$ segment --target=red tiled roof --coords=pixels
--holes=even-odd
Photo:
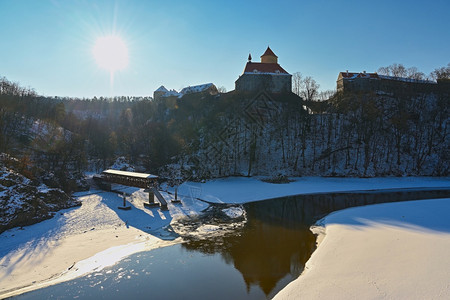
[[[248,62],[244,70],[244,73],[275,73],[290,74],[282,68],[279,64],[275,63],[260,63]]]
[[[264,53],[265,54],[261,55],[261,57],[266,56],[273,56],[278,58],[278,56],[276,56],[270,48],[269,46]]]
[[[367,78],[378,79],[379,77],[377,73],[363,73],[345,72],[341,72],[342,77],[346,79],[364,78]]]

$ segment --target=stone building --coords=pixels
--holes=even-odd
[[[439,89],[438,82],[425,80],[420,80],[408,78],[388,76],[375,73],[367,73],[364,71],[361,73],[347,72],[340,72],[337,81],[337,92],[364,92],[387,93],[392,93],[398,91],[425,92],[425,93],[437,91]]]
[[[217,87],[212,83],[209,83],[205,84],[193,86],[189,86],[184,88],[180,91],[180,94],[184,95],[188,94],[197,93],[207,93],[211,95],[215,95],[219,93]]]
[[[235,82],[235,91],[265,91],[273,93],[290,93],[292,90],[292,75],[283,69],[278,63],[278,58],[269,47],[261,57],[261,62],[252,62],[250,54],[243,73]]]
[[[158,89],[153,92],[153,97],[154,99],[158,99],[165,96],[169,91],[163,86],[163,85],[158,88]]]
[[[174,96],[178,97],[182,94],[179,93],[175,90],[167,90],[163,85],[158,88],[158,89],[154,91],[153,96],[153,97],[155,100],[168,97]]]
[[[212,83],[209,83],[200,85],[193,86],[189,86],[184,88],[179,92],[173,89],[169,91],[164,86],[160,86],[157,90],[155,90],[153,94],[153,98],[157,100],[163,98],[172,97],[176,97],[180,98],[188,94],[202,93],[206,93],[211,95],[215,95],[218,94],[218,90],[216,86]]]

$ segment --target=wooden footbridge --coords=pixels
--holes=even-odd
[[[122,171],[108,169],[102,172],[101,176],[94,178],[97,182],[100,180],[104,187],[106,183],[114,183],[129,186],[141,188],[145,189],[144,191],[149,193],[149,202],[144,204],[144,206],[149,207],[159,207],[164,210],[167,209],[167,202],[158,190],[157,188],[158,184],[158,176],[150,174],[134,172]],[[156,197],[159,203],[155,202],[155,197]],[[110,191],[110,184],[109,189]]]

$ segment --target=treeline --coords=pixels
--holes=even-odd
[[[395,77],[407,78],[417,80],[424,80],[435,81],[443,79],[450,79],[450,63],[443,67],[436,68],[431,72],[428,75],[421,71],[416,67],[406,67],[402,64],[395,63],[388,66],[381,67],[377,70],[377,74]],[[292,92],[298,95],[307,101],[323,101],[329,99],[337,92],[334,90],[320,90],[320,85],[310,76],[304,76],[299,72],[294,72],[292,78]]]
[[[150,97],[122,97],[82,99],[73,98],[45,97],[37,95],[33,89],[23,87],[2,77],[0,81],[0,152],[12,154],[22,160],[28,175],[37,178],[48,176],[60,178],[61,182],[68,178],[87,170],[99,171],[109,166],[117,156],[125,156],[145,169],[156,170],[169,161],[170,157],[178,154],[179,148],[174,140],[175,134],[167,132],[170,122],[164,118],[170,108],[168,101],[156,102]]]
[[[319,85],[311,76],[304,77],[299,73],[293,73],[293,92],[303,98],[288,105],[274,98],[258,103],[254,98],[238,96],[237,106],[229,106],[214,115],[217,124],[200,128],[201,138],[189,151],[194,154],[186,156],[179,162],[194,165],[194,170],[198,170],[201,177],[211,177],[235,175],[277,175],[378,176],[405,176],[409,175],[446,176],[449,170],[448,156],[449,140],[448,126],[450,90],[445,88],[435,92],[399,89],[394,90],[388,95],[377,95],[376,93],[338,94],[334,91],[319,91]],[[399,63],[383,68],[378,71],[387,75],[417,79],[450,79],[450,66],[435,69],[428,77],[413,67],[407,69]],[[274,104],[276,114],[271,115],[262,122],[255,122],[255,118],[249,117],[248,108],[255,104],[258,111],[267,111],[270,104]]]
[[[197,178],[233,175],[271,175],[275,174],[349,176],[414,175],[448,175],[448,109],[449,95],[444,93],[423,94],[401,90],[389,95],[363,94],[337,94],[333,91],[320,91],[315,79],[295,73],[293,77],[293,93],[284,95],[254,94],[231,92],[214,96],[207,94],[189,94],[181,98],[171,97],[155,100],[150,97],[125,97],[81,99],[38,96],[33,89],[26,88],[0,77],[0,151],[11,154],[22,160],[21,164],[32,176],[52,178],[68,190],[75,189],[64,179],[77,177],[85,170],[98,171],[108,167],[119,156],[125,156],[143,171],[158,173],[167,165],[171,164]],[[435,78],[450,78],[450,65],[433,71]],[[391,75],[401,68],[398,64],[387,67]],[[418,74],[409,70],[409,74]]]
[[[381,67],[377,70],[378,74],[396,77],[400,77],[413,79],[418,80],[431,80],[435,81],[439,79],[450,79],[450,63],[446,66],[434,69],[429,75],[427,75],[416,68],[418,67],[410,67],[408,68],[401,64],[394,63],[386,67]]]
[[[339,176],[405,176],[414,175],[437,176],[447,176],[449,171],[448,153],[449,145],[449,94],[412,94],[404,93],[391,96],[382,96],[374,94],[339,94],[322,104],[322,112],[315,114],[302,113],[299,106],[296,110],[285,106],[262,123],[256,122],[246,114],[242,114],[237,111],[228,111],[218,126],[219,130],[204,129],[204,138],[201,142],[195,155],[184,158],[206,177],[216,177],[234,175],[259,175],[274,176],[278,174],[300,176],[312,175]],[[252,103],[250,99],[243,101],[241,108],[243,112]]]

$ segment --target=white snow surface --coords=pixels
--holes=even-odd
[[[133,172],[135,171],[135,167],[130,164],[128,160],[125,157],[121,156],[123,157],[118,157],[114,163],[109,169],[115,170],[119,170],[124,171]]]
[[[174,89],[173,89],[169,91],[164,94],[163,97],[167,97],[174,96],[178,97],[182,96],[182,94],[178,92]]]
[[[3,232],[0,236],[0,299],[68,280],[113,264],[119,260],[133,253],[173,244],[180,241],[172,239],[161,227],[168,225],[172,221],[185,216],[195,214],[208,206],[204,202],[187,199],[183,199],[183,205],[172,205],[169,201],[169,211],[162,211],[158,208],[150,209],[144,208],[143,203],[148,201],[148,194],[141,189],[126,187],[122,186],[121,191],[129,195],[126,199],[132,209],[126,212],[117,208],[123,204],[123,198],[112,192],[92,191],[88,194],[84,193],[77,194],[82,203],[81,207],[63,210],[56,214],[54,218],[21,229],[16,228]],[[164,197],[169,200],[170,196],[163,192]]]
[[[290,76],[291,74],[279,72],[262,72],[255,69],[253,72],[245,72],[242,74],[255,75],[281,75]]]
[[[154,92],[162,92],[165,93],[160,96],[162,97],[168,97],[175,96],[179,98],[180,98],[187,94],[198,93],[205,91],[211,87],[215,86],[214,85],[213,83],[208,83],[204,84],[185,87],[179,92],[178,93],[175,89],[169,90],[171,91],[167,90],[163,85]]]
[[[218,203],[243,203],[291,195],[317,193],[370,190],[405,188],[436,187],[450,187],[450,178],[446,177],[441,178],[431,177],[397,177],[375,178],[342,178],[320,177],[307,177],[291,178],[295,181],[287,184],[276,184],[264,182],[255,177],[250,178],[244,177],[230,177],[228,178],[211,180],[204,183],[186,182],[179,187],[179,194],[201,199],[209,202]]]
[[[163,85],[161,86],[156,90],[154,91],[157,92],[169,92]]]
[[[145,179],[150,178],[157,178],[158,176],[150,174],[145,173],[133,172],[127,171],[123,171],[110,169],[102,172],[102,173],[106,174],[119,175],[128,176],[132,177]]]
[[[212,83],[205,83],[207,84],[203,84],[194,86],[190,86],[183,88],[180,92],[181,95],[184,95],[192,93],[196,93],[204,91],[213,86],[215,85]]]
[[[227,216],[234,219],[237,218],[242,217],[245,213],[244,209],[240,207],[232,207],[221,210],[227,215]]]
[[[377,75],[382,79],[393,80],[405,82],[420,83],[433,84],[437,84],[437,82],[428,80],[422,80],[410,78],[400,77],[391,76],[383,75]]]
[[[299,278],[292,282],[277,294],[274,299],[446,299],[450,299],[450,217],[450,199],[427,200],[381,204],[347,209],[330,214],[322,220],[326,234],[319,246],[305,266],[305,270]]]
[[[157,92],[161,92],[165,93],[160,96],[163,97],[169,97],[174,96],[178,97],[183,95],[179,93],[174,89],[170,90],[171,91],[167,90],[163,85],[156,90],[154,91]]]
[[[182,204],[169,204],[169,211],[144,208],[143,203],[148,201],[148,194],[141,189],[121,186],[120,190],[130,196],[125,197],[132,209],[126,212],[117,208],[122,205],[123,199],[115,193],[92,191],[75,195],[82,201],[82,206],[61,211],[53,218],[25,228],[21,230],[17,228],[6,231],[0,235],[0,298],[6,297],[74,278],[87,272],[99,270],[133,253],[173,244],[179,242],[161,228],[180,218],[197,214],[208,205],[195,199],[198,198],[217,203],[241,203],[297,194],[337,191],[423,187],[450,187],[450,178],[372,178],[368,179],[350,178],[323,178],[303,177],[287,184],[273,184],[261,181],[257,178],[236,177],[208,181],[204,183],[187,182],[180,186],[179,194]],[[393,229],[418,232],[410,226],[399,226],[397,220],[392,224],[383,223],[383,218],[375,218],[369,214],[362,225],[349,225],[352,235],[356,226],[362,227],[355,232],[367,231],[369,235],[365,239],[372,239],[371,230],[381,230],[380,239],[384,231]],[[408,250],[408,258],[413,257],[416,252],[422,255],[421,248],[429,249],[427,255],[440,257],[442,253],[439,247],[434,244],[421,244],[414,242]],[[391,262],[388,248],[377,248],[376,258],[378,262],[387,259],[395,269],[395,262]],[[425,236],[438,236],[448,240],[448,234],[431,230],[419,232]],[[334,228],[348,234],[344,225],[337,224]],[[351,254],[357,256],[363,255],[363,250],[356,248]],[[239,213],[235,208],[226,212],[237,217]],[[203,227],[202,231],[207,232],[216,231],[214,227]],[[440,269],[430,277],[431,281],[440,276]],[[424,214],[424,222],[433,218],[433,214]],[[441,213],[448,213],[448,207],[440,207]],[[163,196],[168,200],[174,196],[164,192]],[[327,226],[327,238],[332,235]],[[396,212],[404,210],[402,205]],[[326,239],[322,245],[326,247]],[[410,274],[406,273],[406,281]]]

